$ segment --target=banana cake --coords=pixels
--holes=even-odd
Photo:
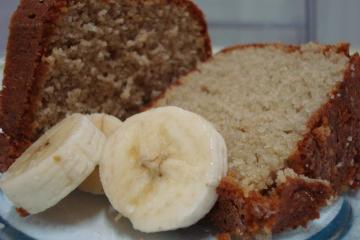
[[[193,69],[198,63],[211,57],[211,46],[203,14],[191,0],[22,0],[11,21],[0,107],[0,126],[4,133],[0,133],[0,170],[5,171],[18,155],[44,132],[68,114],[77,112],[84,113],[102,112],[124,119],[137,112],[139,108],[153,99],[174,80]]]
[[[265,44],[236,46],[223,51],[169,88],[149,107],[168,105],[177,106],[200,114],[213,123],[224,137],[228,147],[230,171],[218,188],[219,199],[209,218],[224,232],[242,235],[264,232],[273,233],[306,224],[309,220],[319,217],[319,209],[327,204],[329,199],[351,188],[356,189],[360,182],[360,130],[360,58],[358,54],[351,56],[347,43],[327,46],[310,43],[302,46],[290,46],[278,44]]]

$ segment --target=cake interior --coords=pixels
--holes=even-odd
[[[332,91],[343,78],[348,59],[345,55],[332,52],[323,53],[320,46],[314,44],[304,45],[301,50],[290,52],[284,48],[276,48],[272,46],[261,48],[252,47],[240,49],[217,55],[214,60],[200,66],[199,71],[185,78],[182,85],[178,86],[167,92],[165,97],[157,105],[175,105],[198,113],[213,123],[225,139],[228,148],[229,160],[229,167],[236,173],[241,187],[246,193],[253,190],[263,190],[282,180],[277,178],[297,174],[286,169],[286,160],[295,150],[298,142],[306,131],[306,125],[312,114],[324,104],[329,98],[340,97],[331,95]]]
[[[208,55],[202,30],[199,22],[194,20],[185,6],[181,6],[176,3],[169,4],[163,0],[142,1],[122,0],[101,1],[97,0],[80,0],[78,1],[69,1],[69,6],[66,12],[57,23],[43,62],[49,65],[49,70],[44,83],[40,104],[35,117],[36,130],[40,134],[63,118],[67,114],[75,112],[88,113],[101,112],[108,113],[123,119],[137,112],[139,108],[160,94],[162,90],[181,75],[193,69],[199,61],[207,59]]]

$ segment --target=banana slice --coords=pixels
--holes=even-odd
[[[108,137],[114,133],[121,126],[122,122],[122,121],[115,117],[110,115],[104,114],[92,114],[88,116],[90,117],[89,118],[96,127],[103,132],[106,137]],[[103,188],[101,182],[100,183],[99,170],[97,166],[95,169],[89,177],[80,185],[78,189],[84,192],[86,192],[98,195],[104,194]]]
[[[98,129],[102,131],[105,136],[108,137],[114,133],[115,133],[118,128],[122,125],[122,121],[115,117],[114,116],[101,113],[97,113],[89,115],[88,116],[91,121]]]
[[[216,189],[220,181],[227,171],[227,154],[225,142],[222,137],[209,122],[195,114],[176,107],[165,107],[148,111],[134,116],[125,121],[118,131],[109,138],[106,144],[103,157],[100,163],[100,177],[106,194],[114,208],[122,215],[129,218],[135,229],[148,233],[171,230],[187,227],[197,222],[209,212],[217,198]]]
[[[68,117],[49,130],[22,154],[3,176],[0,183],[2,190],[15,206],[21,208],[30,214],[35,214],[43,211],[53,206],[75,189],[88,177],[100,160],[106,139],[104,135],[86,116],[79,114],[75,114]]]

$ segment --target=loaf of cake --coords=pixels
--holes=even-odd
[[[289,46],[277,44],[236,46],[223,51],[169,88],[152,106],[174,105],[198,113],[212,122],[224,137],[228,148],[230,170],[227,177],[223,179],[218,189],[219,199],[209,218],[223,231],[240,235],[253,234],[261,232],[274,233],[306,224],[309,220],[319,217],[319,209],[327,204],[329,200],[346,190],[359,187],[360,180],[360,58],[358,54],[350,56],[348,44],[327,46],[310,43],[302,46]]]
[[[180,76],[194,69],[199,62],[207,60],[211,55],[211,47],[206,24],[202,13],[191,0],[37,0],[22,0],[11,21],[0,107],[0,170],[4,172],[26,147],[48,129],[68,114],[77,112],[84,113],[102,112],[124,119],[137,112],[143,106],[159,95],[166,87]]]

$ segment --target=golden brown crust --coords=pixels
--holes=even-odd
[[[278,208],[272,225],[269,224],[273,233],[277,233],[289,228],[295,228],[299,226],[306,226],[309,220],[320,218],[319,209],[327,205],[327,201],[334,193],[330,185],[320,182],[307,182],[303,180],[288,178],[284,184],[276,187],[276,192],[271,196],[276,198],[278,202]]]
[[[279,49],[283,49],[288,52],[292,52],[300,50],[300,46],[296,45],[286,45],[279,43],[255,43],[253,44],[244,44],[231,46],[223,49],[219,52],[219,54],[223,53],[227,53],[238,50],[248,48],[262,48],[272,46]]]
[[[3,131],[11,137],[23,136],[29,138],[32,134],[32,130],[29,128],[27,123],[31,121],[31,117],[34,103],[32,96],[36,95],[36,89],[45,73],[41,61],[47,42],[46,41],[51,33],[52,25],[58,18],[67,1],[63,0],[40,1],[38,0],[23,0],[16,11],[12,18],[10,26],[10,34],[8,42],[5,68],[4,73],[0,120]]]
[[[282,49],[289,53],[297,51],[301,51],[301,46],[297,45],[285,45],[281,43],[257,43],[255,44],[249,44],[237,45],[226,48],[225,48],[219,52],[222,53],[228,53],[235,50],[235,51],[240,49],[251,48],[262,48],[271,46],[275,48]],[[332,51],[343,54],[347,56],[349,56],[349,49],[350,45],[347,43],[339,43],[335,45],[322,45],[322,51],[325,53],[331,50]]]
[[[326,205],[327,200],[333,193],[331,187],[325,183],[317,182],[310,183],[300,179],[287,178],[286,182],[278,186],[267,194],[262,194],[258,192],[252,192],[246,197],[240,186],[234,178],[230,177],[226,177],[222,181],[218,188],[219,199],[209,216],[212,222],[222,231],[228,232],[240,236],[245,236],[254,234],[260,231],[271,232],[276,233],[288,228],[293,228],[299,226],[305,226],[309,220],[319,217],[319,209]]]
[[[57,20],[60,13],[67,3],[67,0],[52,0],[48,1],[30,0],[22,0],[16,11],[12,17],[10,27],[10,34],[8,42],[6,60],[3,83],[3,88],[0,101],[0,125],[4,133],[0,133],[0,141],[2,144],[0,147],[0,171],[6,170],[14,160],[28,145],[32,139],[33,132],[32,121],[39,88],[46,72],[46,66],[40,63],[46,47],[48,37],[51,33],[53,23]]]
[[[54,24],[65,11],[68,5],[71,0],[22,0],[11,21],[3,84],[3,89],[0,99],[0,126],[4,133],[0,133],[0,172],[6,170],[11,164],[36,137],[33,124],[35,114],[41,94],[40,93],[49,67],[41,61],[47,47],[48,41],[54,28]],[[191,0],[159,0],[165,4],[174,4],[180,6],[184,6],[193,18],[198,21],[201,27],[201,32],[204,39],[206,52],[202,60],[208,59],[212,54],[211,44],[204,16],[200,9]]]
[[[317,112],[313,115],[308,124],[308,131],[301,142],[299,142],[297,150],[289,160],[287,164],[298,173],[314,178],[320,178],[329,181],[336,192],[339,193],[350,188],[358,188],[360,184],[360,110],[358,106],[360,106],[360,56],[357,54],[350,58],[349,66],[344,75],[344,79],[332,94],[333,97]]]

